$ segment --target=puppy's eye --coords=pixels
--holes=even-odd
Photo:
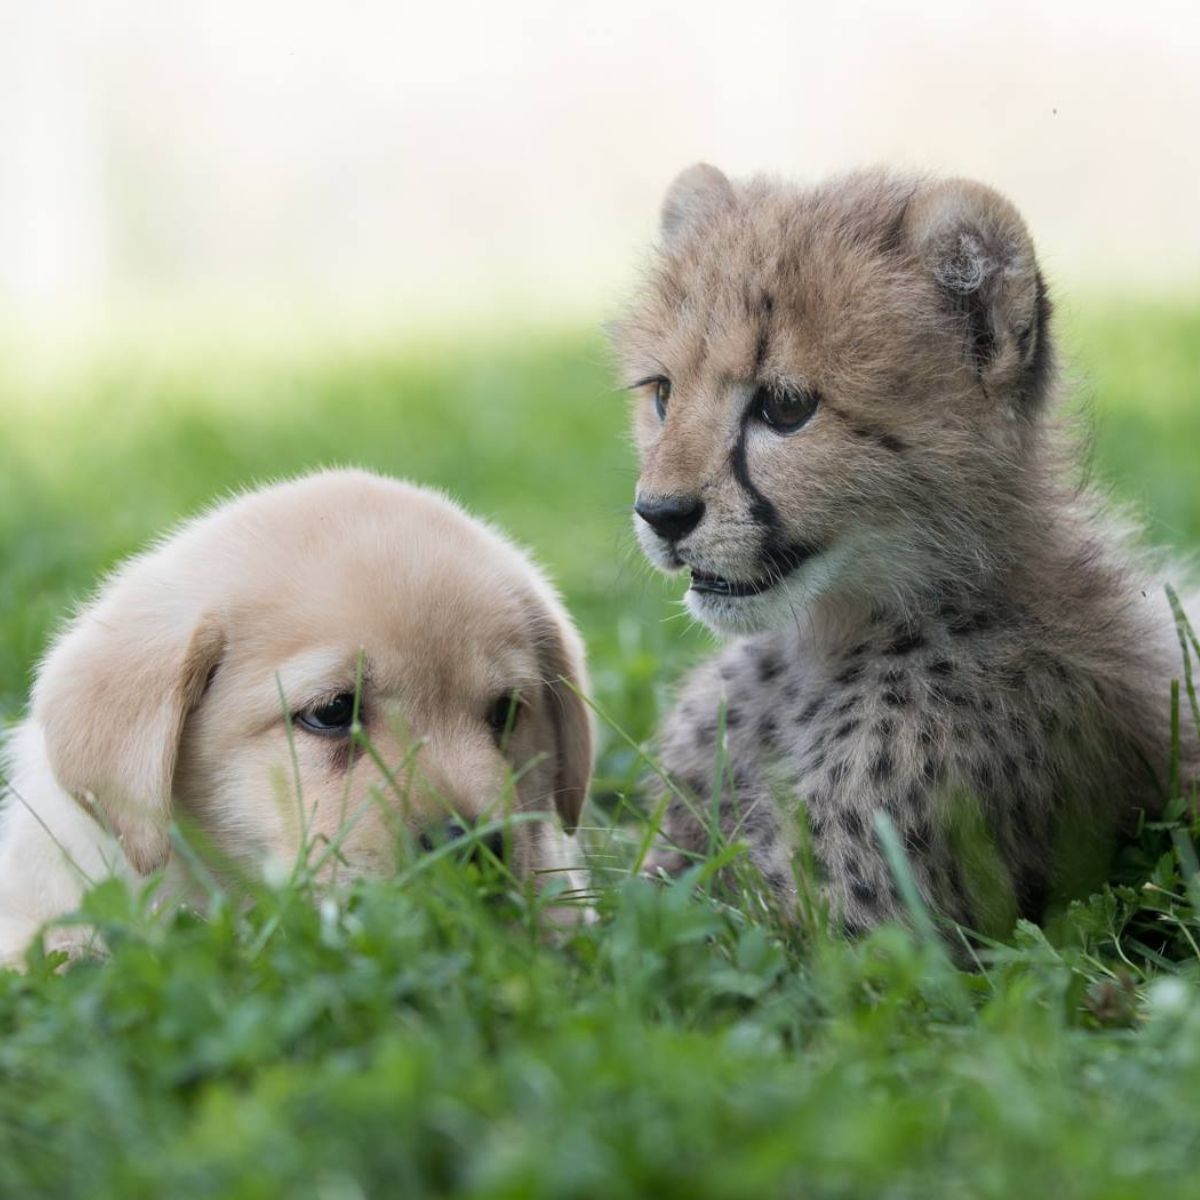
[[[325,703],[297,713],[294,717],[294,723],[309,732],[325,736],[336,737],[349,736],[354,715],[354,693],[340,693]]]
[[[819,396],[817,392],[788,387],[760,386],[756,391],[753,402],[753,410],[759,419],[777,433],[784,434],[795,432],[809,421],[819,405]]]
[[[492,702],[487,715],[487,722],[494,739],[499,743],[515,729],[523,707],[518,692],[512,691],[499,696]]]

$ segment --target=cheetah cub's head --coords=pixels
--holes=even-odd
[[[634,395],[634,430],[642,464],[635,502],[636,535],[649,559],[664,571],[689,570],[688,609],[717,632],[751,632],[794,621],[824,605],[904,606],[942,579],[971,580],[1003,552],[996,533],[1021,505],[1021,478],[1030,459],[1051,376],[1047,302],[1028,234],[1013,206],[981,184],[858,173],[808,190],[759,179],[737,184],[703,163],[681,173],[667,193],[661,215],[660,245],[643,295],[612,332],[625,383]]]

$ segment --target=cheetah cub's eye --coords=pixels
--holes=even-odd
[[[788,387],[761,386],[756,390],[753,400],[753,411],[758,418],[776,433],[789,434],[798,430],[810,420],[818,407],[819,397],[817,392]]]
[[[665,420],[666,412],[671,393],[671,381],[664,376],[652,376],[641,380],[629,386],[629,390],[633,391],[645,389],[649,389],[652,396],[656,413],[660,422]]]
[[[656,413],[660,421],[665,420],[667,408],[671,393],[671,381],[664,377],[657,377],[646,382],[653,388],[653,396]]]

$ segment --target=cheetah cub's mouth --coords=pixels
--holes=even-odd
[[[703,572],[693,568],[691,572],[691,591],[731,597],[741,597],[757,595],[776,585],[779,580],[774,578],[766,578],[751,582],[733,581],[720,576]]]
[[[753,597],[773,589],[785,581],[787,577],[816,553],[815,547],[792,546],[784,549],[770,552],[763,559],[761,574],[754,580],[735,580],[689,565],[692,592],[734,598]]]

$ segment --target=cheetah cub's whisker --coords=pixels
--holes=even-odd
[[[743,839],[769,886],[792,895],[792,800],[803,801],[830,906],[854,930],[900,914],[900,902],[874,833],[874,813],[886,811],[903,840],[918,887],[934,910],[978,930],[1004,930],[1018,914],[1034,917],[1101,878],[1118,835],[1163,804],[1170,763],[1170,680],[1182,675],[1181,651],[1162,584],[1170,572],[1133,544],[1130,530],[1081,479],[1074,445],[1060,418],[1047,294],[1024,223],[1006,199],[979,183],[858,173],[807,190],[759,178],[734,184],[712,166],[695,165],[674,181],[661,210],[661,244],[646,288],[612,335],[634,402],[633,420],[641,462],[634,527],[646,555],[663,570],[690,572],[686,604],[695,617],[734,640],[688,679],[661,735],[664,762],[697,803],[671,803],[653,866],[675,871],[707,847],[718,711],[724,705],[730,781],[719,803],[723,833]],[[1185,712],[1184,785],[1200,777],[1200,749]]]

